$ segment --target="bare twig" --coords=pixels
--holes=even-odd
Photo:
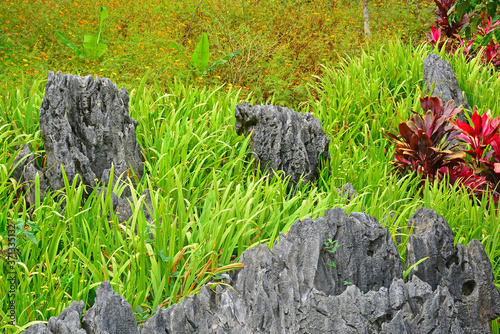
[[[190,23],[188,31],[182,44],[184,46],[189,36],[192,26],[193,23],[197,13],[198,9],[201,4],[203,0],[201,0],[198,4],[195,10],[195,12]]]

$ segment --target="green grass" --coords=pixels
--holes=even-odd
[[[36,115],[44,93],[42,81],[34,81],[30,90],[12,89],[0,106],[0,122],[3,147],[0,156],[0,241],[6,250],[6,223],[14,221],[33,222],[36,227],[26,225],[25,230],[34,234],[37,244],[23,235],[19,243],[18,290],[16,297],[17,322],[23,325],[33,321],[45,321],[58,314],[74,300],[84,300],[88,309],[93,303],[99,282],[110,280],[114,289],[129,301],[139,319],[146,319],[160,306],[165,307],[198,290],[203,283],[217,282],[222,272],[240,267],[237,260],[243,251],[257,244],[265,243],[272,247],[281,232],[286,233],[295,220],[322,215],[325,210],[338,206],[349,212],[363,211],[379,219],[393,235],[403,234],[398,248],[404,261],[408,231],[406,225],[410,216],[421,206],[433,209],[445,217],[455,233],[455,241],[465,244],[475,238],[480,240],[492,262],[496,285],[500,285],[500,248],[498,219],[488,200],[474,201],[460,189],[442,183],[427,184],[420,195],[418,180],[410,176],[402,178],[391,173],[392,148],[383,133],[399,123],[398,114],[405,119],[409,114],[409,108],[417,109],[421,93],[422,61],[432,49],[422,46],[416,48],[397,42],[345,62],[335,68],[326,67],[316,86],[309,87],[309,103],[303,106],[321,120],[325,133],[330,136],[331,176],[325,167],[317,183],[299,188],[295,195],[286,195],[287,182],[278,178],[271,180],[261,175],[254,165],[248,138],[236,135],[234,128],[234,109],[241,99],[242,90],[207,89],[186,85],[177,81],[164,92],[144,84],[131,91],[130,114],[139,122],[137,137],[146,154],[146,173],[136,191],[132,189],[134,205],[140,204],[142,191],[148,188],[152,196],[154,211],[153,241],[147,236],[148,224],[137,206],[129,226],[119,223],[110,209],[110,194],[91,195],[82,201],[85,189],[78,181],[68,182],[58,198],[54,194],[38,201],[31,215],[18,185],[10,176],[17,145],[26,141],[36,153],[38,162],[43,163],[44,153]],[[499,96],[490,94],[500,89],[500,79],[478,64],[463,64],[460,58],[450,59],[467,94],[474,94],[473,104],[483,110],[491,107],[494,116],[498,115]],[[359,196],[347,204],[335,189],[347,182],[352,182]],[[0,282],[0,300],[6,306],[8,285],[3,278]],[[66,210],[61,214],[57,208],[61,200],[66,200]],[[6,262],[0,261],[0,272],[4,274]],[[6,308],[1,308],[0,315],[6,320]],[[112,189],[119,195],[124,187]],[[472,82],[467,73],[475,73]],[[0,328],[9,328],[4,321]]]
[[[237,261],[243,251],[262,242],[270,246],[299,219],[321,216],[325,210],[338,206],[349,212],[362,211],[376,217],[395,237],[401,233],[401,243],[397,245],[403,261],[409,232],[406,225],[410,216],[422,205],[435,210],[447,220],[455,233],[455,241],[465,244],[476,238],[482,242],[493,266],[495,285],[500,286],[500,250],[498,218],[488,198],[473,200],[459,188],[440,183],[428,184],[419,192],[418,180],[410,175],[402,178],[390,172],[393,148],[384,134],[420,107],[424,58],[433,49],[416,43],[431,12],[425,1],[370,3],[373,39],[368,42],[363,41],[361,9],[355,1],[267,1],[265,6],[246,1],[203,1],[185,46],[190,56],[203,31],[209,33],[211,62],[237,49],[244,53],[205,76],[199,76],[181,63],[181,57],[167,45],[183,41],[198,1],[156,1],[147,6],[142,2],[110,2],[102,36],[109,41],[109,49],[99,61],[81,61],[54,36],[57,29],[78,44],[84,35],[96,31],[100,3],[49,0],[45,2],[6,2],[0,5],[0,58],[0,144],[0,243],[4,252],[7,247],[7,223],[16,222],[25,226],[20,232],[16,313],[18,324],[25,325],[57,315],[74,300],[84,300],[87,309],[92,306],[99,283],[109,279],[114,289],[125,297],[141,322],[151,316],[158,306],[167,307],[209,282],[218,284],[221,273],[241,267]],[[136,190],[131,190],[136,209],[129,225],[119,224],[111,209],[110,191],[120,194],[124,188],[109,189],[108,194],[86,194],[78,180],[66,180],[66,188],[28,207],[19,185],[11,177],[13,161],[21,144],[28,143],[39,165],[45,164],[44,148],[39,129],[38,112],[44,93],[46,71],[55,69],[83,75],[98,74],[110,78],[130,91],[130,115],[138,120],[137,139],[146,152],[146,173]],[[331,175],[324,167],[316,184],[300,187],[293,196],[286,193],[287,181],[277,178],[270,180],[254,168],[249,139],[234,133],[234,109],[243,100],[260,104],[266,101],[311,112],[321,120],[325,133],[330,137]],[[450,61],[471,106],[500,116],[500,77],[477,62],[442,54]],[[0,279],[0,330],[17,332],[6,324],[8,285],[3,275]],[[149,225],[138,205],[146,188],[152,193],[154,225]],[[349,203],[336,192],[346,181],[353,184],[359,195]],[[0,276],[5,274],[6,261],[0,261]],[[60,201],[66,201],[66,211],[58,211]],[[149,239],[148,229],[154,234],[154,240]],[[29,240],[29,231],[37,240]]]
[[[370,2],[372,39],[365,40],[361,5],[359,1],[329,0],[302,1],[296,0],[272,0],[265,3],[241,0],[224,1],[206,0],[201,3],[191,25],[199,0],[111,1],[68,0],[26,1],[17,0],[0,3],[0,89],[20,85],[23,75],[28,78],[44,76],[49,69],[83,75],[91,74],[107,77],[129,89],[137,87],[147,69],[153,69],[147,84],[157,80],[162,86],[162,90],[174,84],[174,77],[185,83],[215,88],[224,84],[243,89],[240,97],[245,98],[251,92],[261,102],[274,98],[277,103],[295,106],[307,100],[306,86],[322,71],[320,64],[336,64],[345,55],[359,55],[362,47],[378,45],[391,38],[425,40],[423,32],[429,29],[422,25],[431,21],[434,6],[431,0],[381,0]],[[241,51],[242,55],[231,59],[225,64],[206,75],[191,70],[188,61],[168,45],[172,42],[185,45],[187,58],[191,55],[203,32],[208,34],[210,46],[210,64],[236,50]],[[98,30],[99,6],[106,6],[110,17],[104,21],[101,37],[108,41],[108,49],[100,59],[82,60],[55,35],[58,30],[81,49],[84,34],[93,34]]]

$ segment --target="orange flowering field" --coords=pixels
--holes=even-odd
[[[365,38],[361,5],[355,1],[322,0],[314,1],[283,0],[259,1],[225,1],[165,0],[115,1],[3,0],[0,6],[0,92],[36,78],[45,78],[48,70],[107,77],[128,89],[137,86],[147,71],[151,70],[148,83],[167,85],[177,79],[189,84],[203,85],[214,88],[223,84],[243,89],[243,99],[251,92],[259,102],[266,102],[275,94],[275,103],[297,106],[305,99],[307,83],[322,71],[320,65],[336,63],[342,57],[355,55],[372,46],[374,50],[391,38],[399,38],[417,43],[425,37],[423,32],[430,29],[423,24],[432,22],[432,1],[402,1],[392,0],[370,1],[370,25],[372,34],[370,39]],[[107,41],[108,49],[99,59],[82,60],[55,35],[58,30],[77,46],[81,46],[84,34],[93,34],[97,31],[101,5],[106,7],[110,16],[103,22],[101,37]],[[210,46],[210,64],[234,51],[240,51],[241,55],[231,58],[228,62],[204,75],[192,71],[186,58],[169,45],[173,42],[185,46],[185,54],[189,59],[203,32],[208,34]]]

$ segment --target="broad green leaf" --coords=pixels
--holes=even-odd
[[[197,67],[197,69],[201,70],[205,69],[208,65],[209,59],[209,48],[208,35],[205,33],[203,33],[201,39],[196,48],[191,58],[191,64],[196,67]]]
[[[461,1],[455,5],[455,14],[458,22],[460,22],[463,15],[469,12],[470,0],[463,0],[465,1]]]
[[[106,8],[105,7],[101,7],[100,22],[101,25],[103,21],[107,18],[108,18],[108,12]]]
[[[77,55],[79,57],[83,59],[85,58],[84,53],[77,47],[59,31],[56,31],[56,35],[62,40],[64,44],[72,49]]]
[[[96,53],[97,57],[101,57],[106,51],[108,47],[106,44],[101,44],[100,42],[97,46],[97,48]]]
[[[481,19],[482,18],[478,15],[477,15],[470,21],[471,35],[475,34],[477,30],[477,28]]]
[[[86,34],[85,36],[84,34],[84,46],[85,44],[89,45],[93,45],[97,43],[97,36],[95,35],[90,35]]]
[[[84,42],[83,44],[84,50],[88,56],[89,55],[91,58],[95,58],[96,56],[96,52],[97,36],[95,35],[84,35]]]
[[[29,226],[29,227],[35,231],[39,232],[41,231],[39,226],[36,223],[29,221],[25,223]]]
[[[38,242],[34,234],[28,231],[24,231],[24,234],[33,244],[38,245]]]

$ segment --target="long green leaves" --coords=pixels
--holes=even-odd
[[[66,46],[70,47],[75,53],[79,58],[83,59],[87,58],[92,60],[100,58],[106,51],[108,47],[105,40],[101,39],[102,25],[104,20],[109,16],[106,8],[101,6],[100,11],[100,16],[98,29],[96,33],[92,35],[86,34],[84,35],[83,46],[83,51],[81,50],[73,43],[60,32],[56,30],[56,34]]]
[[[422,62],[429,50],[423,47],[416,49],[395,42],[373,54],[369,53],[336,69],[326,68],[317,86],[310,88],[318,93],[319,99],[310,98],[309,111],[321,120],[325,132],[330,138],[331,168],[322,167],[318,183],[300,187],[293,196],[287,193],[287,180],[262,176],[252,157],[250,138],[236,135],[234,128],[234,109],[241,99],[240,90],[199,89],[177,82],[160,93],[147,86],[146,77],[131,95],[131,114],[138,122],[137,139],[145,151],[145,176],[136,189],[131,188],[130,204],[133,214],[129,221],[120,223],[112,210],[112,194],[121,195],[124,186],[107,187],[107,192],[90,192],[76,180],[65,180],[65,188],[42,199],[39,193],[34,208],[27,207],[19,185],[11,178],[13,162],[21,144],[27,142],[38,157],[44,155],[36,122],[30,124],[22,113],[29,104],[33,111],[39,109],[43,92],[41,85],[36,85],[28,92],[18,90],[10,92],[9,99],[0,102],[0,243],[5,250],[7,222],[14,221],[27,233],[21,233],[18,263],[19,284],[16,297],[18,324],[45,320],[58,314],[74,300],[83,300],[88,308],[93,304],[96,289],[103,280],[111,281],[113,288],[127,299],[139,319],[145,319],[160,306],[165,307],[199,290],[202,284],[220,282],[222,272],[241,268],[238,258],[244,250],[259,244],[267,244],[271,249],[281,233],[286,233],[295,221],[311,216],[316,218],[337,205],[348,212],[360,211],[376,217],[391,232],[403,260],[409,232],[407,224],[409,218],[421,205],[433,209],[446,218],[456,235],[456,241],[465,244],[475,238],[479,238],[492,262],[496,283],[500,277],[500,235],[497,215],[487,196],[475,203],[459,188],[437,182],[425,184],[421,194],[418,189],[419,180],[412,175],[401,178],[391,173],[392,149],[383,132],[400,121],[398,114],[407,118],[407,110],[419,106]],[[497,83],[480,67],[473,77],[482,83],[473,89],[484,96]],[[352,183],[359,195],[348,202],[337,190],[346,182]],[[152,221],[148,221],[140,206],[146,201],[142,192],[148,189],[152,200]],[[8,285],[0,279],[0,304],[5,305]],[[0,330],[10,330],[6,322],[1,322]],[[5,262],[0,260],[0,273],[4,271]],[[459,83],[463,84],[465,75],[459,74]],[[496,97],[487,96],[486,101],[495,101]],[[467,66],[456,60],[455,66]]]

